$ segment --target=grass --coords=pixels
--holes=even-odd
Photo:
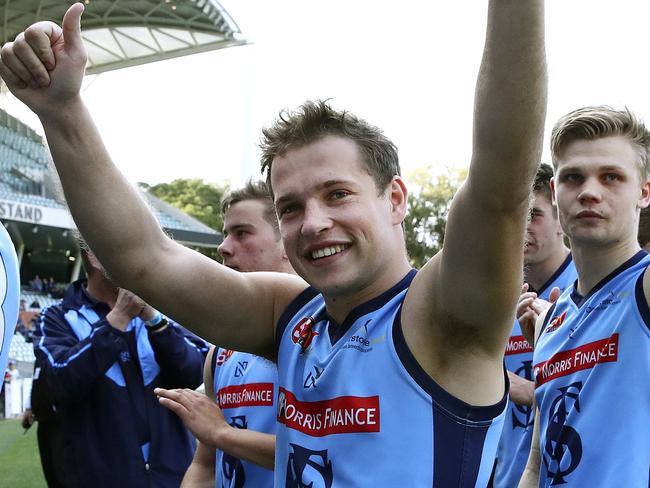
[[[0,420],[0,486],[11,488],[38,488],[47,487],[42,473],[38,450],[35,424],[25,435],[19,419]]]

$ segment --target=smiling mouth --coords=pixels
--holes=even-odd
[[[341,252],[345,250],[350,247],[348,244],[344,244],[340,245],[336,245],[327,247],[312,251],[311,254],[311,259],[316,260],[321,259]]]

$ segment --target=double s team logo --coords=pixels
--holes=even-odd
[[[311,450],[298,445],[290,443],[291,451],[288,457],[285,488],[331,488],[333,481],[333,470],[331,461],[328,458],[328,454],[327,450]]]
[[[566,422],[570,412],[580,414],[579,394],[583,386],[583,382],[575,382],[566,386],[556,389],[559,393],[554,399],[551,405],[548,424],[545,435],[545,443],[543,447],[543,460],[547,477],[551,482],[551,486],[564,484],[568,483],[566,478],[578,467],[582,457],[582,444],[581,439],[577,431]]]
[[[302,319],[294,326],[291,337],[294,344],[298,345],[301,349],[301,353],[304,353],[309,347],[315,337],[319,335],[317,332],[313,331],[313,327],[315,323],[314,317],[306,317]]]

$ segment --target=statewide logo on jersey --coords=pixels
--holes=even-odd
[[[523,335],[517,336],[511,336],[506,347],[505,356],[511,355],[529,353],[533,351],[533,349]]]
[[[567,483],[566,477],[578,467],[582,456],[582,446],[581,439],[576,430],[565,424],[570,412],[580,412],[579,395],[583,385],[582,382],[575,382],[567,386],[558,388],[559,394],[552,402],[549,415],[549,421],[545,436],[545,443],[543,447],[543,459],[547,478],[551,478],[551,486],[565,484]]]
[[[286,475],[285,488],[311,488],[316,487],[331,488],[333,481],[333,473],[332,464],[328,457],[327,450],[311,450],[295,444],[289,443],[293,451],[289,454]]]
[[[595,306],[588,306],[585,310],[586,314],[590,314],[594,311],[603,310],[607,308],[612,305],[616,305],[621,303],[621,299],[622,300],[630,293],[626,291],[622,292],[617,295],[610,291],[608,296]]]
[[[304,353],[309,347],[314,338],[320,334],[312,330],[315,322],[314,318],[310,317],[305,317],[299,321],[293,329],[292,334],[292,339],[293,343],[299,345],[301,348],[301,353]]]
[[[549,325],[545,331],[545,333],[549,333],[554,331],[558,329],[564,322],[566,318],[567,314],[567,311],[563,311],[559,316],[553,317]]]
[[[592,368],[600,363],[615,362],[618,360],[618,342],[619,334],[615,333],[611,337],[586,344],[574,349],[559,352],[547,360],[539,363],[534,366],[534,376],[537,387],[549,381],[575,372]]]
[[[321,401],[311,402],[298,401],[294,394],[280,386],[278,398],[278,421],[290,428],[314,437],[320,437],[332,434],[371,432],[380,432],[380,419],[379,400],[378,396],[367,397],[343,396]]]
[[[225,349],[218,354],[216,362],[216,365],[219,366],[223,365],[233,354],[235,350]]]
[[[221,470],[223,477],[221,481],[221,488],[244,488],[246,479],[243,463],[237,458],[224,452],[222,457]],[[229,423],[232,427],[240,429],[247,429],[247,421],[246,416],[234,416]]]
[[[512,409],[512,426],[513,430],[519,428],[526,429],[533,426],[534,414],[532,407],[529,405],[520,405],[514,402],[510,402]],[[513,372],[516,374],[529,380],[532,380],[532,361],[523,361],[521,367]]]
[[[216,396],[219,407],[223,409],[251,406],[272,406],[274,397],[273,383],[250,383],[250,384],[227,386],[219,389]]]

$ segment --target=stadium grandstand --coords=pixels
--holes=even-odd
[[[4,111],[0,109],[0,220],[7,230],[15,246],[20,264],[21,290],[21,312],[9,353],[10,369],[17,370],[19,379],[12,388],[0,388],[0,418],[19,415],[30,390],[34,358],[31,335],[41,309],[58,301],[67,284],[81,276],[81,262],[78,245],[74,236],[75,227],[59,189],[58,179],[50,164],[49,152],[42,139],[36,132]],[[97,75],[104,72],[187,55],[246,44],[237,25],[225,9],[215,0],[82,0],[86,8],[82,21],[83,36],[89,56],[86,74]],[[71,4],[71,0],[5,0],[0,11],[0,36],[2,43],[13,40],[17,34],[36,21],[50,20],[58,23]],[[143,191],[143,196],[150,206],[164,230],[176,240],[191,247],[217,247],[223,237],[219,233],[150,194]]]
[[[16,397],[12,403],[12,412],[5,412],[6,416],[17,414],[30,385],[34,359],[31,337],[40,310],[58,301],[67,284],[79,278],[82,272],[79,247],[75,237],[75,225],[62,197],[56,175],[50,163],[50,155],[41,137],[34,130],[0,109],[0,220],[7,230],[15,246],[20,265],[20,274],[22,286],[18,328],[10,346],[9,358],[17,367],[25,392],[18,395],[16,387],[12,389]],[[151,194],[142,191],[143,196],[156,216],[163,229],[177,241],[194,248],[218,246],[222,239],[221,234]],[[0,419],[4,409],[0,401]]]

